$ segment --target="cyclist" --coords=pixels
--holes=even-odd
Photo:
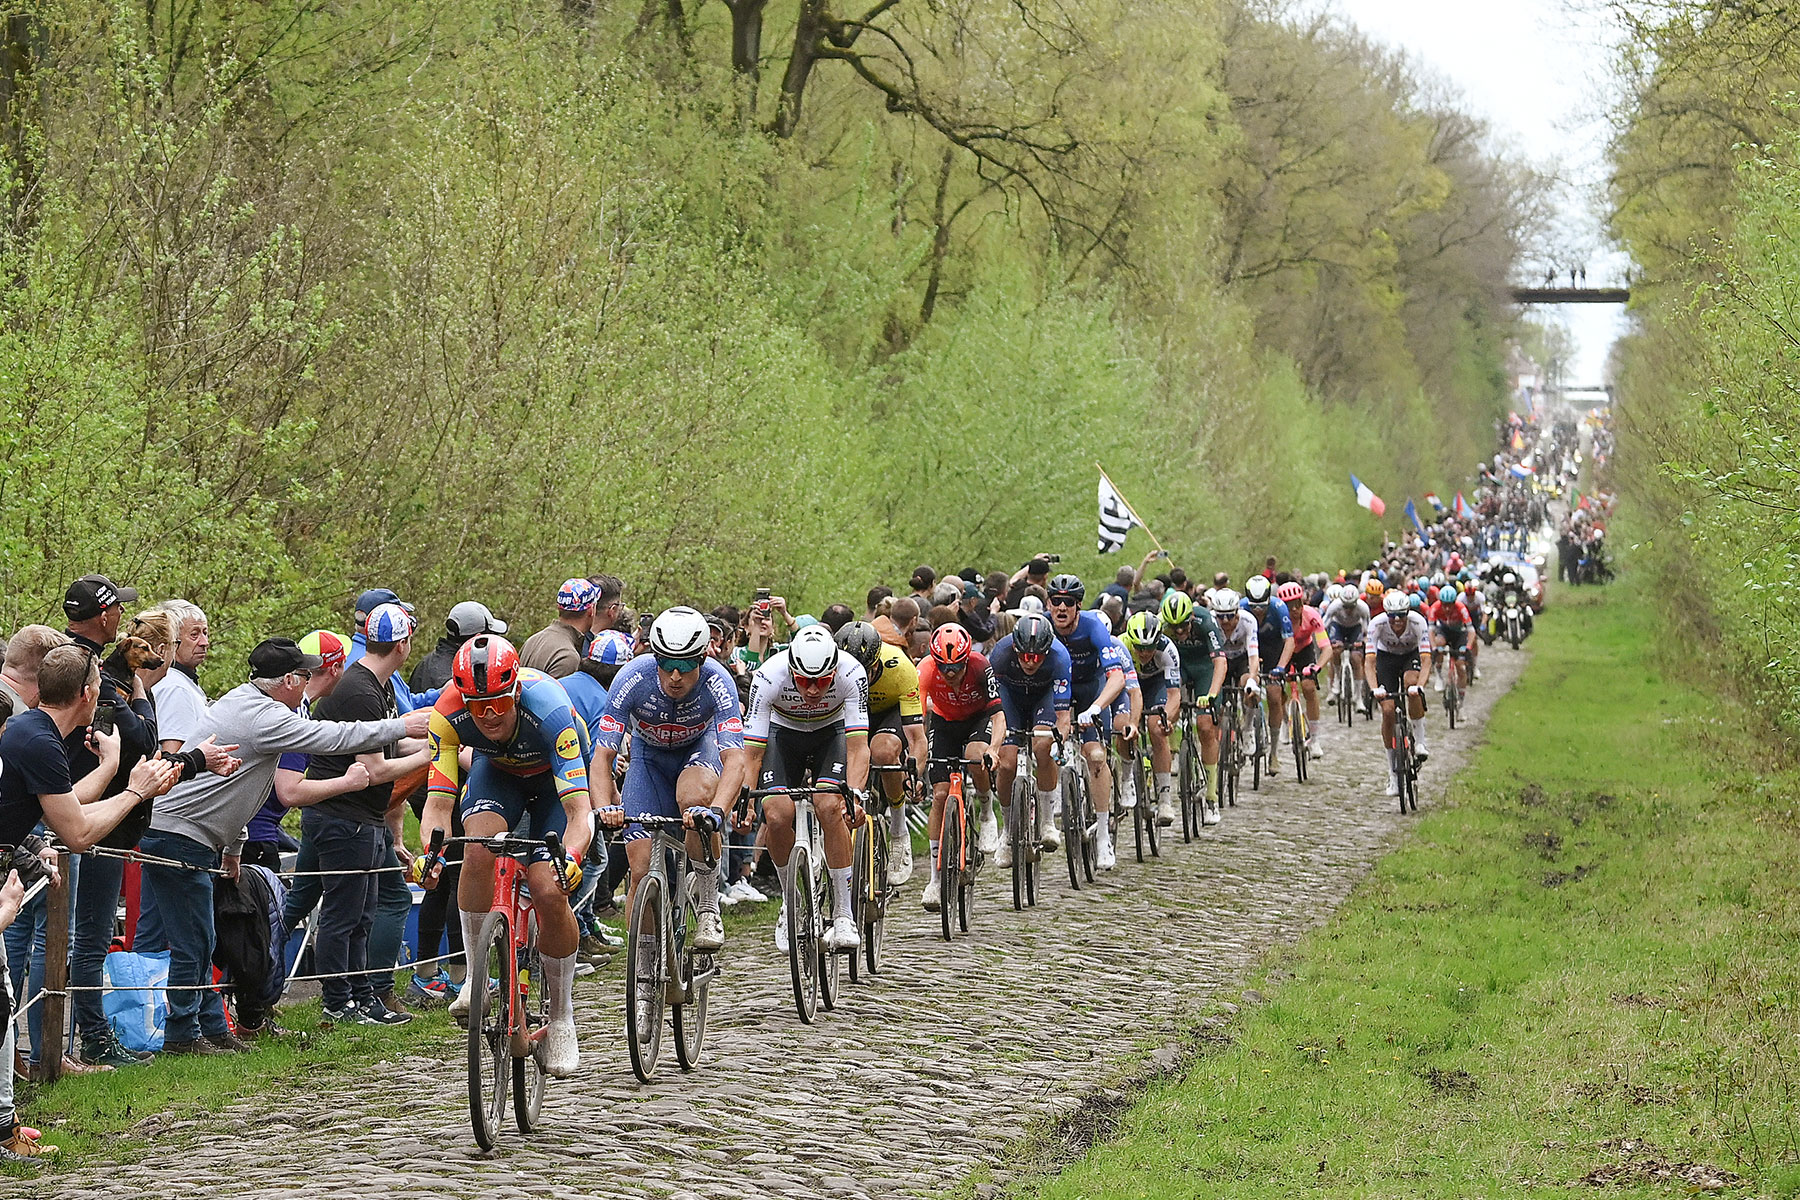
[[[859,803],[867,781],[869,760],[866,674],[854,658],[840,650],[830,631],[820,623],[798,628],[787,648],[765,661],[752,677],[746,740],[749,770],[758,788],[802,786],[809,774],[817,785],[847,784]],[[854,814],[838,791],[816,792],[812,800],[824,843],[826,863],[834,898],[832,928],[825,933],[827,949],[846,950],[861,947],[861,934],[851,913],[852,821]],[[762,803],[767,846],[783,885],[784,903],[773,935],[779,952],[788,953],[787,896],[796,884],[792,877],[792,851],[796,834],[796,803],[792,796],[769,796]]]
[[[1423,614],[1432,625],[1432,645],[1435,651],[1441,651],[1447,661],[1444,669],[1456,669],[1459,687],[1467,690],[1469,657],[1472,653],[1471,644],[1475,639],[1472,615],[1453,586],[1447,584],[1437,590],[1437,598],[1430,603]],[[1443,690],[1440,682],[1436,690]]]
[[[1129,652],[1122,627],[1112,638],[1124,665],[1125,685],[1111,706],[1113,731],[1112,748],[1121,763],[1129,761],[1144,713],[1144,695],[1135,659]],[[1128,810],[1135,807],[1138,801],[1135,789],[1135,772],[1125,771],[1114,777],[1121,808]]]
[[[1321,642],[1328,648],[1323,621],[1317,609],[1305,601],[1305,590],[1302,584],[1292,581],[1278,585],[1277,600],[1287,606],[1292,621],[1295,648],[1291,662],[1292,672],[1296,675],[1304,704],[1308,727],[1306,745],[1308,756],[1314,760],[1323,758],[1323,749],[1318,745],[1319,707],[1316,678],[1319,668],[1318,649]]]
[[[1252,617],[1259,648],[1258,663],[1272,663],[1268,670],[1269,677],[1278,683],[1286,679],[1295,648],[1294,630],[1288,607],[1273,595],[1274,583],[1265,575],[1252,575],[1246,582],[1241,606]],[[1265,747],[1267,755],[1267,773],[1272,779],[1277,771],[1283,708],[1278,691],[1272,690],[1265,696],[1270,734],[1269,745]]]
[[[1406,592],[1395,590],[1383,596],[1384,615],[1371,621],[1367,634],[1367,646],[1375,652],[1365,658],[1365,677],[1382,709],[1382,738],[1391,755],[1387,796],[1399,795],[1399,776],[1392,759],[1395,733],[1394,702],[1404,688],[1413,725],[1415,748],[1421,763],[1429,758],[1424,727],[1427,700],[1419,681],[1430,671],[1431,645],[1426,618],[1411,610],[1410,599]]]
[[[1161,608],[1161,630],[1175,646],[1180,667],[1179,686],[1199,707],[1196,726],[1200,735],[1205,792],[1202,806],[1203,824],[1218,824],[1221,818],[1219,784],[1220,742],[1217,723],[1217,702],[1226,681],[1228,670],[1224,638],[1213,611],[1197,608],[1186,595],[1175,593],[1166,596]],[[1165,729],[1162,733],[1165,749],[1157,780],[1159,825],[1172,825],[1176,816]],[[1238,601],[1232,592],[1233,606]]]
[[[1153,719],[1147,722],[1152,770],[1157,795],[1159,824],[1173,824],[1172,767],[1169,733],[1178,720],[1182,693],[1181,663],[1177,646],[1163,630],[1161,617],[1158,613],[1141,612],[1133,615],[1127,624],[1124,643],[1136,666],[1143,711],[1153,714]],[[1187,598],[1177,591],[1164,599],[1165,610],[1174,597]],[[1162,821],[1162,810],[1167,805],[1171,820]]]
[[[1059,792],[1057,765],[1053,758],[1050,731],[1053,726],[1066,739],[1071,735],[1071,665],[1068,651],[1057,638],[1049,618],[1039,612],[1027,612],[1019,617],[1012,632],[998,641],[989,658],[1001,701],[1006,733],[997,757],[997,794],[1010,800],[1019,764],[1019,751],[1029,738],[1036,767],[1035,778],[1040,819],[1036,837],[1045,849],[1056,849],[1062,844],[1056,821]],[[1011,867],[1010,841],[1002,840],[996,864]]]
[[[1078,576],[1064,573],[1050,580],[1048,611],[1057,636],[1069,653],[1071,662],[1071,706],[1080,710],[1076,722],[1098,822],[1097,853],[1101,869],[1110,869],[1114,860],[1109,814],[1111,806],[1111,772],[1106,749],[1112,733],[1112,704],[1125,686],[1124,658],[1104,616],[1097,612],[1081,610],[1085,589]]]
[[[588,784],[589,738],[562,685],[549,676],[520,665],[517,650],[499,634],[480,634],[462,645],[453,662],[451,683],[440,695],[429,716],[428,798],[421,820],[421,837],[428,843],[435,832],[449,833],[451,804],[459,800],[465,835],[482,839],[505,834],[529,817],[529,837],[541,839],[553,831],[563,838],[567,858],[555,863],[543,846],[530,853],[525,872],[538,921],[544,985],[549,1002],[549,1023],[545,1032],[545,1071],[559,1078],[574,1074],[580,1062],[572,1005],[579,929],[567,898],[580,882],[580,863],[593,834]],[[477,923],[493,908],[494,856],[479,843],[465,847],[457,895],[465,947],[477,945]],[[413,875],[416,881],[436,880],[431,855],[420,855]],[[449,1008],[453,1016],[467,1018],[472,989],[465,986]],[[471,756],[465,788],[459,754],[466,746]]]
[[[925,762],[927,749],[918,671],[909,657],[899,647],[883,642],[873,624],[854,620],[840,627],[835,635],[838,646],[853,657],[868,676],[869,753],[871,766],[899,766],[903,750],[917,763]],[[910,836],[907,830],[902,779],[897,771],[880,772],[880,784],[888,802],[891,842],[895,851],[888,865],[888,884],[898,887],[910,879],[914,868]]]
[[[702,865],[719,850],[717,835],[746,775],[743,723],[736,685],[727,667],[709,655],[712,629],[702,614],[689,606],[668,608],[652,622],[647,637],[650,653],[631,658],[614,678],[598,727],[593,769],[594,793],[602,824],[621,829],[640,816],[681,817],[687,829],[686,848],[690,864],[703,864],[692,872],[696,907],[695,950],[718,951],[725,943],[715,873]],[[651,867],[652,838],[641,825],[632,825],[624,838],[633,894]],[[621,796],[614,779],[615,761],[629,732],[629,764]],[[640,996],[640,1036],[649,1037],[651,996]],[[640,963],[640,977],[654,977],[654,963]],[[644,952],[653,951],[655,939],[642,939]]]
[[[1470,614],[1471,630],[1472,635],[1468,645],[1471,678],[1478,681],[1481,677],[1479,666],[1479,652],[1481,645],[1479,631],[1483,628],[1485,615],[1484,599],[1480,586],[1465,567],[1461,586],[1464,604]]]
[[[929,653],[918,668],[919,684],[927,711],[928,759],[964,758],[971,762],[967,778],[974,789],[982,818],[977,847],[982,854],[1003,852],[993,811],[993,782],[984,761],[993,746],[1001,741],[1005,733],[999,689],[989,662],[975,647],[972,637],[962,625],[953,622],[939,627],[932,635]],[[937,861],[949,792],[949,767],[934,765],[930,769],[933,797],[929,827],[931,876],[922,899],[926,911],[938,911],[941,892]]]
[[[1245,695],[1244,716],[1247,723],[1251,712],[1250,706],[1259,702],[1261,690],[1261,668],[1260,645],[1256,624],[1242,607],[1241,597],[1230,588],[1218,588],[1209,602],[1211,613],[1219,627],[1225,659],[1225,671],[1221,687],[1241,687]],[[1247,727],[1239,732],[1246,737],[1250,733]]]
[[[1371,616],[1370,608],[1352,585],[1345,584],[1340,586],[1322,615],[1329,641],[1328,666],[1335,664],[1338,671],[1350,670],[1353,681],[1361,679],[1366,629]],[[1378,580],[1370,580],[1369,584],[1378,593],[1381,586]]]

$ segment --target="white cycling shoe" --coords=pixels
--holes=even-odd
[[[471,988],[475,983],[474,976],[466,978],[463,986],[452,1001],[447,1010],[452,1019],[466,1026],[470,1012],[471,998]]]
[[[1046,805],[1040,819],[1038,838],[1042,849],[1053,850],[1060,848],[1062,844],[1062,838],[1059,826],[1060,813],[1052,810]],[[1060,805],[1054,806],[1059,809]]]
[[[722,949],[725,942],[725,934],[721,915],[717,910],[700,909],[697,913],[697,919],[692,945],[695,950],[705,952],[716,952]]]
[[[572,1017],[563,1020],[551,1022],[546,1028],[543,1038],[543,1062],[545,1073],[556,1078],[568,1078],[578,1072],[580,1060],[576,1028]]]
[[[787,913],[784,901],[778,915],[774,930],[774,941],[778,952],[784,955],[789,954],[789,945]]]
[[[1001,841],[995,853],[995,862],[997,867],[1003,869],[1010,869],[1013,864],[1013,853],[1010,839]]]
[[[1386,797],[1397,797],[1400,793],[1399,781],[1397,775],[1390,772],[1385,792]]]
[[[1171,827],[1175,823],[1176,811],[1175,802],[1173,796],[1164,796],[1159,799],[1157,806],[1157,822],[1160,827]]]
[[[941,877],[933,877],[927,884],[922,896],[922,906],[925,911],[934,913],[939,911],[941,900]]]
[[[848,913],[840,913],[834,917],[831,927],[825,935],[826,948],[831,951],[854,950],[860,948],[862,941],[857,924]]]
[[[1202,808],[1202,826],[1214,826],[1220,824],[1222,819],[1222,812],[1219,805],[1207,805],[1203,803]]]
[[[1138,801],[1135,784],[1125,784],[1120,787],[1119,804],[1120,808],[1126,810],[1135,809]]]
[[[977,848],[982,855],[991,855],[996,853],[1000,845],[999,828],[997,819],[991,811],[985,816],[980,825],[977,838]]]
[[[655,1031],[654,1007],[649,997],[640,994],[635,1001],[638,1039],[641,1043],[648,1043],[653,1039]]]
[[[910,836],[899,839],[891,852],[887,874],[889,887],[899,887],[909,881],[914,871],[913,851]]]
[[[1111,841],[1101,842],[1097,848],[1097,868],[1104,871],[1110,871],[1116,868],[1116,857],[1115,848]]]

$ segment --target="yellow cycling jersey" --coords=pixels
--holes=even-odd
[[[923,709],[916,668],[903,651],[894,645],[883,643],[878,657],[881,668],[878,676],[872,678],[868,690],[868,709],[871,716],[888,711],[898,705],[903,722],[910,723],[923,721]]]

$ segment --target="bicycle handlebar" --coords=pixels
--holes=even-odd
[[[759,799],[774,796],[790,796],[811,795],[821,791],[836,792],[849,799],[852,791],[846,783],[838,781],[827,783],[817,783],[809,785],[750,789],[744,789],[740,794],[740,798]]]

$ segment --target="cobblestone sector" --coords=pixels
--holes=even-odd
[[[969,938],[945,944],[917,903],[922,870],[890,917],[889,968],[878,983],[848,987],[838,1010],[805,1027],[793,1013],[786,967],[764,932],[729,944],[728,974],[714,987],[707,1052],[697,1072],[681,1074],[666,1041],[660,1081],[640,1087],[628,1069],[618,977],[577,985],[583,1074],[550,1085],[540,1132],[522,1138],[509,1125],[495,1154],[477,1153],[468,1129],[463,1044],[446,1039],[441,1056],[373,1065],[302,1091],[280,1081],[254,1081],[262,1093],[232,1102],[212,1118],[175,1124],[133,1160],[12,1182],[27,1194],[103,1200],[204,1196],[310,1199],[383,1195],[471,1197],[865,1198],[944,1193],[1043,1118],[1072,1111],[1087,1093],[1168,1040],[1265,950],[1322,921],[1410,822],[1382,792],[1382,756],[1376,726],[1360,721],[1346,732],[1324,709],[1324,757],[1305,786],[1293,783],[1291,757],[1284,754],[1280,773],[1190,846],[1173,830],[1161,861],[1138,866],[1124,841],[1118,870],[1074,896],[1060,861],[1050,864],[1037,909],[1013,914],[998,871],[985,875]],[[1469,753],[1493,704],[1513,683],[1527,656],[1497,648],[1483,656],[1486,678],[1468,698],[1468,724],[1451,733],[1433,695],[1432,758],[1421,783],[1428,803]]]

